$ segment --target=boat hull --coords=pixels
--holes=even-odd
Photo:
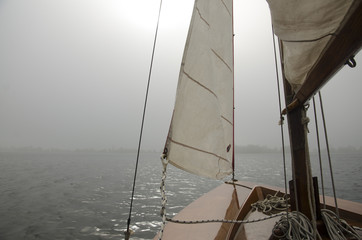
[[[235,220],[258,219],[268,216],[259,212],[251,212],[251,204],[265,198],[267,194],[274,194],[279,191],[284,192],[281,188],[262,185],[263,186],[248,182],[238,182],[233,183],[225,183],[205,194],[190,204],[177,214],[173,219],[185,221],[207,220],[222,219]],[[162,239],[249,239],[269,239],[273,228],[279,217],[256,223],[241,224],[223,223],[219,222],[215,223],[184,224],[168,222],[165,227]],[[347,221],[350,225],[362,227],[362,204],[346,200],[338,199],[339,209],[341,218]],[[326,197],[326,208],[333,210],[334,200],[330,197]],[[159,239],[157,234],[154,239]]]

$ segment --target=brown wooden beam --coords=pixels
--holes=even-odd
[[[301,88],[297,93],[294,99],[297,99],[300,104],[304,103],[316,93],[331,77],[343,67],[346,62],[360,50],[362,43],[362,1],[355,1],[354,5],[351,8],[351,12],[341,25],[340,29],[337,31],[337,35],[331,39],[324,51],[322,56],[310,72]]]
[[[288,125],[290,146],[291,150],[293,181],[296,184],[294,189],[294,183],[290,190],[293,190],[290,195],[291,201],[296,206],[298,206],[298,210],[304,214],[310,219],[312,219],[312,206],[310,206],[308,197],[311,190],[307,185],[307,181],[312,181],[311,174],[311,170],[308,166],[309,158],[309,153],[306,128],[302,121],[305,116],[305,110],[302,104],[291,104],[293,103],[294,91],[283,73],[283,82],[285,99],[286,105],[294,105],[293,110],[286,110]],[[280,51],[282,72],[284,73],[284,62],[282,48],[283,50],[283,43],[279,41],[281,52]]]
[[[291,199],[298,207],[299,211],[306,215],[310,219],[312,219],[312,213],[315,214],[313,207],[309,204],[310,200],[309,199],[314,197],[310,194],[313,193],[311,171],[309,161],[309,151],[308,147],[307,134],[305,124],[303,120],[305,117],[305,110],[303,104],[292,111],[288,113],[288,121],[290,142],[291,148],[292,162],[293,180],[296,187],[294,190],[297,195],[291,194]]]

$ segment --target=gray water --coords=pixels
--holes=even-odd
[[[0,240],[65,239],[122,239],[128,217],[136,153],[96,152],[10,152],[2,151],[0,155]],[[160,202],[159,186],[161,175],[161,164],[159,158],[159,153],[141,153],[131,225],[133,232],[132,239],[152,239],[161,225],[159,216]],[[221,182],[200,178],[181,171],[170,166],[166,182],[166,189],[168,197],[168,214],[172,216],[178,212],[186,205],[204,193],[221,184]],[[240,180],[264,183],[271,185],[284,186],[283,180],[282,155],[277,153],[269,154],[238,154],[236,178]],[[332,154],[337,192],[337,197],[362,202],[362,154]],[[329,172],[325,164],[325,185],[327,195],[332,195]],[[312,163],[314,174],[319,176],[318,167]],[[313,163],[317,156],[312,154]],[[289,170],[291,165],[286,165]]]

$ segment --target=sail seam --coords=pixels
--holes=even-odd
[[[211,51],[223,62],[230,71],[231,73],[232,71],[232,69],[226,62],[215,50],[211,48]]]
[[[294,40],[282,39],[283,42],[298,42],[296,43],[303,42],[313,42],[318,41],[322,39],[330,36],[333,37],[337,36],[337,34],[335,33],[328,33],[326,34],[316,38],[310,39],[304,39]]]
[[[231,16],[232,16],[231,12],[228,8],[224,1],[225,0],[221,0],[222,3],[229,14]]]
[[[204,22],[205,22],[205,25],[206,23],[209,28],[210,26],[210,25],[205,18],[203,18],[201,13],[199,9],[199,8],[196,7],[196,9],[199,15],[200,19]]]
[[[210,89],[204,85],[202,84],[198,81],[193,78],[187,73],[184,71],[183,72],[188,78],[194,82],[208,91],[212,94],[217,98],[218,98],[216,94]]]
[[[207,154],[212,155],[218,158],[227,162],[229,162],[228,160],[214,153],[210,152],[200,149],[184,144],[173,140],[170,136],[169,138],[169,142],[170,141],[175,144],[191,149],[197,151],[202,152]]]
[[[232,122],[225,117],[221,115],[221,118],[228,122],[230,125],[233,125]]]

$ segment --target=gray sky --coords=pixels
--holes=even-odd
[[[155,27],[158,12],[159,0],[130,1],[126,0],[0,0],[0,147],[14,147],[30,146],[48,148],[107,148],[116,147],[133,148],[137,147]],[[270,19],[267,3],[263,0],[245,2],[235,0],[235,28],[236,124],[236,145],[255,144],[280,147],[280,129],[278,125],[278,107]],[[179,68],[193,5],[193,0],[164,0],[151,82],[142,148],[161,150],[165,141],[173,106]],[[334,146],[362,146],[362,131],[360,127],[362,97],[359,92],[362,86],[360,65],[362,61],[360,54],[356,57],[358,66],[354,70],[346,67],[322,90],[330,142]],[[312,144],[315,135],[310,135]]]

